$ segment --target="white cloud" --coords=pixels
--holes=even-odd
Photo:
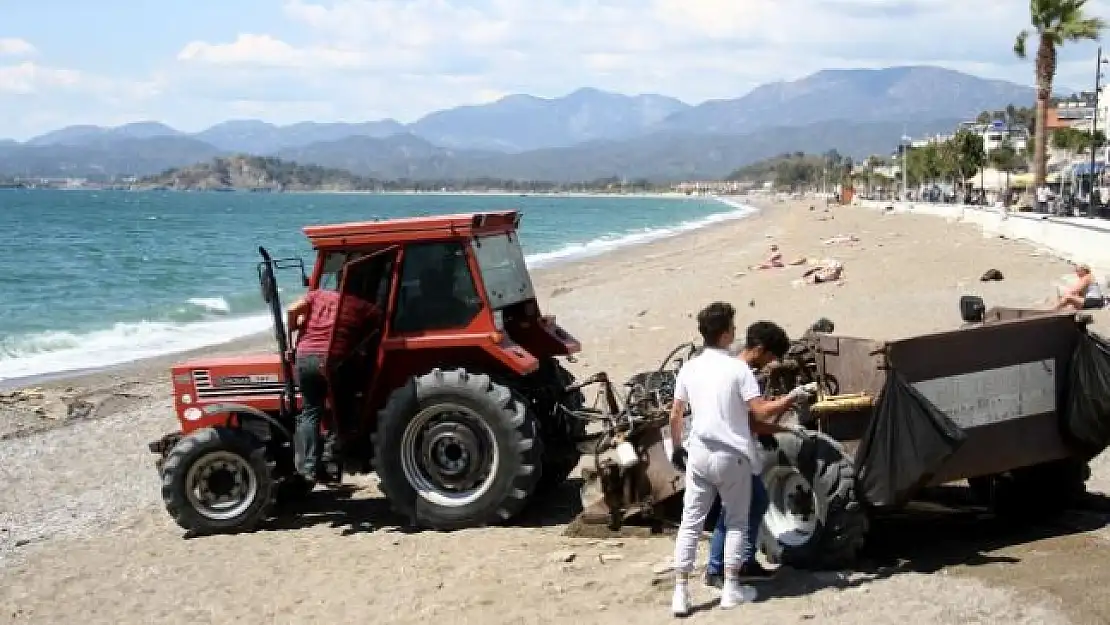
[[[0,56],[29,56],[35,54],[37,50],[34,46],[27,41],[19,38],[8,38],[0,37]]]
[[[235,41],[225,44],[212,44],[201,41],[194,41],[186,44],[176,57],[180,60],[201,62],[215,65],[277,67],[307,69],[340,69],[357,68],[364,65],[362,54],[356,51],[347,51],[322,46],[297,48],[266,34],[240,34]]]
[[[80,84],[82,80],[81,73],[72,70],[44,67],[31,62],[24,62],[16,65],[0,66],[0,93],[26,95],[33,94],[45,89],[64,88],[71,88]]]
[[[958,69],[974,67],[988,76],[1032,82],[1032,68],[1012,58],[1012,38],[1027,22],[1023,7],[1015,9],[1011,0],[793,0],[555,0],[334,0],[285,0],[284,13],[306,39],[302,46],[272,36],[241,34],[231,43],[193,41],[180,50],[179,60],[227,66],[249,66],[346,73],[353,90],[375,84],[385,91],[398,77],[424,76],[429,93],[443,88],[443,76],[479,77],[473,91],[452,94],[456,104],[481,92],[525,92],[553,97],[586,85],[626,92],[660,92],[692,101],[735,96],[762,82],[797,78],[825,67],[875,67],[900,63],[938,63]],[[386,102],[402,118],[424,111]],[[1105,3],[1091,3],[1094,13]],[[430,93],[421,100],[440,100]]]

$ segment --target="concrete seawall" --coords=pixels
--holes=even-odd
[[[906,202],[887,202],[860,200],[858,206],[879,211],[931,215],[943,218],[951,222],[971,223],[980,227],[986,238],[998,236],[1024,241],[1046,252],[1075,263],[1088,263],[1102,282],[1110,275],[1110,221],[1092,218],[1056,217],[1027,213],[1004,213],[1000,208],[961,205]]]

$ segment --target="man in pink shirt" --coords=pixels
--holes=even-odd
[[[344,297],[340,308],[340,292],[319,289],[310,291],[301,299],[291,305],[287,314],[287,323],[291,344],[295,345],[295,369],[302,400],[302,411],[297,415],[294,439],[296,471],[311,484],[317,480],[317,463],[320,459],[320,421],[326,409],[328,394],[328,370],[346,359],[366,334],[382,325],[382,314],[379,308],[371,303],[349,294]],[[294,342],[293,336],[295,331],[298,335]]]

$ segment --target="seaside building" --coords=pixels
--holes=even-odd
[[[986,124],[973,121],[962,122],[958,127],[956,131],[965,131],[982,136],[985,153],[989,155],[992,151],[1004,146],[1007,142],[1016,150],[1021,151],[1026,148],[1030,138],[1029,132],[1025,127],[1018,125],[1012,125],[1008,127],[1004,120],[994,120]]]
[[[687,181],[676,184],[671,187],[672,191],[680,193],[691,194],[725,194],[745,192],[754,186],[752,182],[734,181]]]
[[[1063,98],[1056,98],[1050,101],[1050,108],[1048,112],[1049,122],[1047,127],[1051,130],[1066,127],[1089,132],[1095,115],[1096,94],[1092,92],[1082,92]],[[1099,109],[1104,104],[1099,101]],[[1102,127],[1101,119],[1098,127]]]

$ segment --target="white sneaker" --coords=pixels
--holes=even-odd
[[[673,595],[672,602],[672,614],[677,617],[681,617],[688,616],[691,611],[691,602],[688,587],[685,585],[676,585]]]
[[[743,585],[733,582],[725,581],[720,600],[720,608],[725,609],[730,609],[735,607],[740,604],[754,601],[757,597],[757,591],[751,586]]]

